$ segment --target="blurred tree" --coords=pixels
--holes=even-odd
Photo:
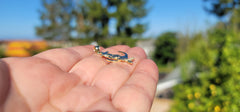
[[[182,56],[184,56],[187,50],[190,43],[190,39],[189,35],[178,34],[177,44],[176,51],[175,49],[177,57],[175,58],[177,58],[176,61],[177,64],[182,63],[177,61],[181,60]]]
[[[155,43],[156,48],[155,49],[153,56],[153,58],[157,64],[158,64],[164,65],[170,62],[174,62],[176,58],[176,54],[175,50],[177,45],[177,41],[176,34],[175,32],[166,32],[162,34],[161,34],[157,39]]]
[[[191,43],[188,48],[184,56],[181,61],[182,73],[183,80],[181,84],[177,85],[174,89],[175,90],[175,94],[174,98],[175,102],[171,111],[176,112],[180,111],[193,112],[236,112],[240,111],[240,93],[239,95],[240,87],[240,70],[238,66],[240,66],[240,49],[239,45],[240,41],[236,33],[231,28],[233,24],[231,21],[227,23],[219,22],[213,27],[207,31],[206,37],[200,35],[196,35],[191,39]],[[219,17],[223,17],[238,8],[239,0],[205,0],[212,3],[213,9],[208,10]],[[232,18],[237,15],[233,15],[229,16]]]
[[[6,57],[4,52],[5,52],[3,48],[0,48],[0,58],[2,58]]]
[[[71,25],[73,17],[72,14],[73,8],[73,1],[71,0],[42,0],[42,3],[43,9],[39,10],[40,15],[41,25],[36,27],[36,32],[39,36],[49,40],[67,40],[71,39],[71,33],[72,29]]]
[[[64,40],[70,40],[73,34],[77,37],[82,38],[87,37],[93,38],[95,41],[112,36],[121,37],[125,37],[140,36],[146,29],[146,24],[142,24],[142,18],[146,16],[147,12],[146,5],[147,0],[42,0],[43,8],[38,12],[40,13],[41,25],[36,28],[36,33],[43,38],[53,40],[53,39]],[[109,31],[110,27],[110,22],[112,27],[111,27],[113,31],[116,31],[116,33],[110,35]]]
[[[75,11],[74,12],[74,16],[75,14],[77,24],[76,27],[78,34],[79,34],[78,37],[93,37],[95,41],[97,41],[101,38],[105,38],[109,35],[109,31],[108,26],[109,26],[109,22],[110,16],[109,18],[109,13],[106,6],[104,6],[103,1],[104,0],[79,0],[81,1],[77,1],[77,6]]]
[[[141,19],[146,16],[147,12],[147,10],[145,6],[147,0],[84,0],[82,1],[78,1],[78,6],[76,9],[75,13],[77,20],[77,31],[82,33],[78,36],[87,37],[94,37],[95,40],[99,40],[101,38],[105,38],[110,36],[109,29],[109,24],[115,23],[115,28],[111,27],[112,28],[117,32],[114,36],[123,37],[130,37],[134,35],[138,36],[142,34],[145,30],[146,25],[141,22]]]
[[[240,31],[240,17],[239,19],[240,15],[240,8],[236,8],[238,9],[233,10],[232,15],[229,22],[230,26],[230,28],[232,28],[236,33]]]
[[[126,36],[130,37],[135,34],[137,35],[141,35],[146,29],[146,25],[141,23],[141,18],[145,17],[147,13],[148,9],[147,11],[145,4],[146,5],[147,0],[108,0],[108,9],[112,10],[114,9],[116,10],[111,13],[112,16],[117,22],[116,26],[117,36]]]
[[[200,112],[204,111],[209,112],[236,112],[240,111],[239,105],[240,95],[239,93],[240,89],[239,79],[240,81],[240,69],[236,66],[240,66],[240,61],[239,54],[240,56],[239,44],[239,40],[232,31],[227,31],[223,29],[214,28],[208,31],[208,37],[195,36],[191,42],[194,42],[190,46],[181,64],[183,80],[181,84],[178,85],[174,88],[175,94],[174,98],[175,102],[171,110],[174,112],[182,111],[191,112]],[[189,64],[190,61],[194,64]]]
[[[238,0],[203,0],[204,2],[209,3],[210,3],[210,7],[205,7],[205,11],[206,10],[211,13],[217,15],[215,16],[221,17],[225,16],[230,13],[236,8],[240,8],[238,6],[240,5],[240,1]]]
[[[232,29],[236,32],[238,32],[240,29],[240,6],[239,8],[240,4],[240,0],[204,0],[208,5],[205,6],[206,11],[217,16],[217,17],[222,18],[226,16],[229,16],[229,21],[226,21],[229,26],[228,27]],[[210,2],[210,6],[209,4]]]

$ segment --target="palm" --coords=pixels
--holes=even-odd
[[[130,57],[134,57],[135,61],[133,65],[119,62],[120,63],[106,63],[105,60],[93,52],[93,46],[81,46],[65,49],[60,49],[50,50],[28,58],[8,58],[4,59],[6,63],[8,63],[12,79],[12,84],[11,93],[5,108],[8,109],[14,109],[14,108],[6,108],[12,106],[8,102],[14,101],[16,96],[20,97],[20,103],[27,104],[25,105],[14,104],[15,108],[21,108],[25,111],[42,111],[46,112],[59,111],[99,111],[97,110],[106,111],[149,111],[154,95],[157,79],[157,69],[155,64],[151,61],[147,59],[143,51],[138,48],[129,48],[126,46],[116,46],[106,49],[111,52],[115,52],[119,50],[127,52]],[[15,110],[8,110],[13,111]]]

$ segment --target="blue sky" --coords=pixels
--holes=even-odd
[[[149,37],[154,37],[166,31],[179,31],[184,33],[189,32],[195,32],[202,31],[215,23],[217,19],[214,16],[207,13],[203,10],[203,0],[149,0],[147,5],[151,10],[147,17],[144,18],[144,22],[148,23],[148,29],[144,36]],[[37,10],[41,8],[41,4],[40,0],[0,0],[0,40],[5,39],[36,39],[35,31],[34,27],[40,24],[39,15]]]

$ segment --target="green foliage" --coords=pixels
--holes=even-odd
[[[166,73],[167,74],[173,71],[175,67],[175,65],[173,64],[170,64],[166,65],[158,65],[158,69],[160,73]]]
[[[116,26],[117,36],[127,36],[129,37],[135,34],[138,35],[142,34],[146,29],[146,25],[141,23],[141,18],[145,17],[147,13],[146,6],[145,7],[147,0],[117,0],[119,1],[113,0],[108,0],[109,4],[108,5],[109,8],[116,8],[116,11],[112,12],[111,14],[112,16],[117,22]]]
[[[48,49],[46,49],[42,50],[30,49],[27,51],[29,52],[31,56],[35,55],[44,51]],[[51,48],[47,48],[49,49]]]
[[[103,1],[101,0],[82,0],[84,1],[79,1],[79,5],[78,3],[75,11],[74,12],[74,16],[75,14],[77,24],[76,29],[79,34],[82,34],[78,36],[80,37],[93,37],[95,41],[105,38],[108,36],[109,32],[108,28],[110,16],[107,7],[102,3]]]
[[[0,58],[2,58],[6,57],[4,51],[4,49],[2,48],[0,48]]]
[[[206,38],[199,36],[194,37],[191,41],[192,42],[189,46],[188,50],[185,55],[182,59],[182,66],[181,64],[183,70],[182,75],[184,79],[182,83],[178,85],[174,88],[175,94],[174,98],[175,102],[171,110],[173,112],[178,112],[180,111],[187,112],[239,112],[240,110],[240,93],[239,95],[240,87],[240,68],[239,70],[240,62],[240,53],[239,40],[235,34],[229,31],[217,29],[214,29],[208,32],[208,38]],[[193,63],[190,67],[189,63]]]
[[[210,7],[206,7],[206,10],[211,13],[217,15],[215,16],[221,17],[225,16],[234,10],[234,8],[237,8],[239,6],[240,2],[239,0],[204,0],[205,2],[210,3]]]
[[[74,7],[73,6],[73,1],[71,0],[42,0],[43,9],[39,10],[40,15],[41,25],[36,27],[36,34],[45,39],[50,40],[69,40],[71,37],[71,33],[72,29],[71,25],[70,25],[73,19],[72,12]]]
[[[232,29],[236,32],[240,31],[240,17],[239,19],[240,13],[240,9],[238,5],[238,8],[237,8],[232,11],[232,15],[229,21],[229,25],[231,29]]]
[[[131,47],[137,46],[136,45],[136,43],[138,39],[131,38],[127,37],[115,37],[111,38],[100,40],[98,42],[99,45],[104,47],[108,47],[116,45],[127,45]]]
[[[41,25],[36,27],[36,32],[39,36],[49,40],[71,40],[73,37],[78,38],[92,38],[96,41],[108,38],[113,36],[124,37],[131,37],[133,36],[138,37],[145,32],[146,28],[146,24],[141,23],[142,18],[146,16],[148,10],[147,10],[145,5],[147,0],[87,0],[79,0],[75,1],[71,0],[42,0],[42,4],[43,8],[39,10],[41,22]],[[109,29],[116,30],[115,34],[110,34]]]
[[[72,40],[72,41],[76,42],[80,45],[87,45],[92,44],[90,43],[94,41],[94,39],[92,38],[77,38]]]
[[[155,49],[153,56],[154,61],[159,65],[166,65],[167,63],[171,63],[175,62],[176,56],[175,47],[176,49],[177,43],[176,33],[172,32],[167,32],[165,33],[164,33],[158,37],[155,43],[156,48]]]
[[[240,13],[240,0],[204,0],[206,4],[205,8],[207,12],[208,12],[215,15],[220,18],[228,16],[227,17],[229,18],[228,21],[226,21],[224,22],[229,25],[227,26],[232,29],[234,30],[232,31],[238,32],[240,29],[240,17],[239,19]]]

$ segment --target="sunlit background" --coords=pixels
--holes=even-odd
[[[147,24],[146,32],[145,30],[143,37],[155,37],[166,31],[180,31],[186,33],[187,31],[194,32],[202,31],[216,22],[217,18],[205,12],[203,8],[204,4],[202,0],[186,0],[182,1],[174,0],[148,0],[145,6],[148,11],[145,17],[142,18],[143,23]],[[1,15],[0,22],[1,20],[0,29],[0,40],[13,39],[40,39],[36,32],[35,27],[41,25],[41,23],[39,10],[44,8],[41,0],[0,0],[0,11]],[[114,26],[115,23],[111,21],[109,25],[113,29],[109,29],[111,33],[115,32]],[[82,1],[80,0],[72,0],[75,1]]]
[[[176,112],[180,111],[185,112],[197,112],[201,111],[218,112],[240,112],[240,68],[240,36],[238,32],[240,31],[240,0],[0,0],[0,58],[14,56],[21,57],[30,56],[49,49],[56,48],[92,44],[107,47],[119,44],[142,47],[146,52],[149,58],[153,59],[157,64],[159,68],[159,82],[157,88],[156,97],[153,104],[151,112],[164,112],[169,111]]]

